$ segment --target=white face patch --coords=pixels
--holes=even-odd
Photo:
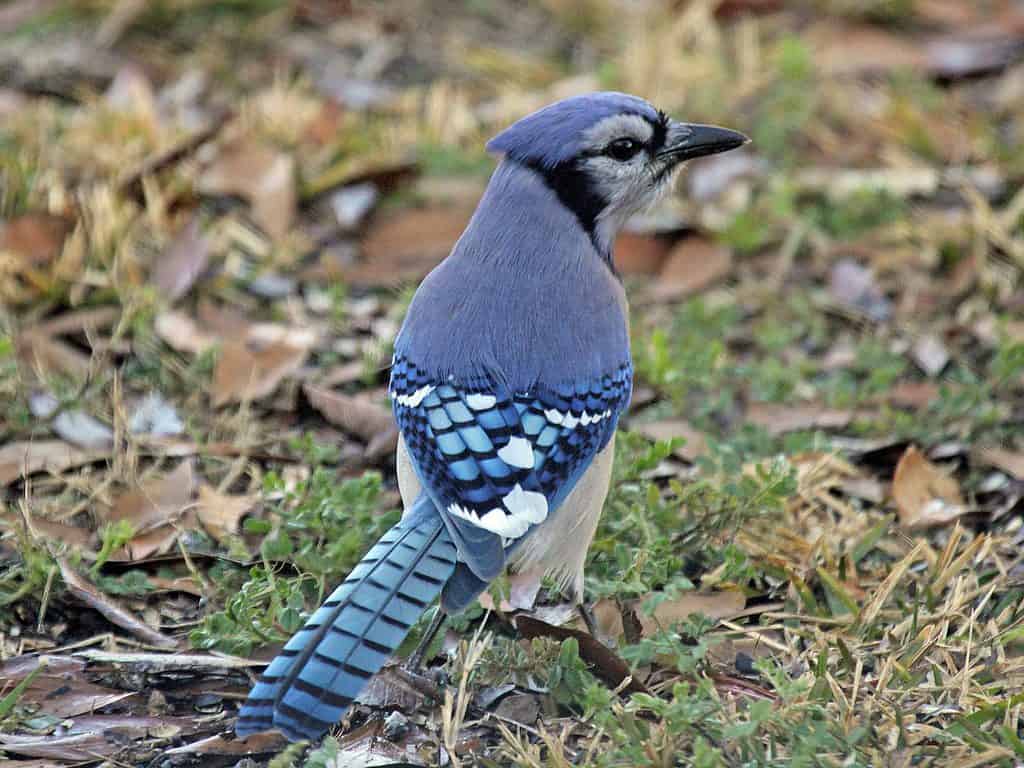
[[[630,138],[642,144],[646,144],[653,135],[653,129],[650,123],[641,116],[633,114],[622,114],[612,116],[600,121],[585,131],[583,135],[583,146],[588,149],[602,149],[616,139],[623,138]]]
[[[654,204],[670,188],[674,173],[662,173],[668,161],[651,156],[648,151],[640,151],[627,160],[620,160],[605,154],[593,154],[585,157],[580,164],[597,193],[607,204],[597,217],[595,233],[602,246],[608,249],[615,236],[630,216]],[[653,126],[640,115],[624,114],[610,117],[599,122],[585,132],[583,146],[589,152],[600,152],[617,139],[628,138],[646,146],[655,132]]]
[[[497,456],[503,461],[510,466],[518,468],[528,469],[534,466],[534,457],[532,445],[525,437],[512,437],[506,445],[497,451]]]
[[[466,396],[466,403],[471,409],[479,411],[487,410],[493,407],[496,403],[496,396],[488,395],[481,393],[474,393]]]
[[[427,397],[434,389],[434,385],[425,385],[409,395],[394,395],[395,402],[404,407],[414,408],[419,406],[423,399]]]

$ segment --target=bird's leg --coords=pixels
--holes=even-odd
[[[437,634],[446,617],[446,615],[442,608],[439,606],[431,622],[419,643],[404,665],[405,670],[413,674],[419,675],[424,656]]]
[[[590,635],[600,642],[600,639],[598,635],[596,619],[591,605],[580,598],[576,605],[577,610],[584,622]]]

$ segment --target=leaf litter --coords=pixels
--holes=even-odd
[[[599,4],[526,3],[488,17],[482,8],[437,19],[428,4],[356,8],[347,3],[272,3],[287,12],[203,2],[163,13],[138,3],[103,4],[37,18],[35,3],[5,9],[0,25],[19,32],[3,52],[0,211],[0,326],[0,486],[0,645],[3,754],[12,762],[148,764],[162,754],[194,765],[213,754],[266,762],[286,747],[275,735],[237,742],[228,731],[259,662],[185,651],[189,646],[266,660],[397,514],[392,458],[398,439],[384,396],[391,345],[414,284],[446,255],[466,224],[491,166],[481,144],[508,121],[557,97],[605,86],[649,96],[670,113],[750,131],[752,146],[692,164],[664,204],[632,222],[616,244],[616,262],[631,295],[637,382],[619,443],[614,486],[589,560],[587,588],[602,640],[591,638],[564,597],[544,587],[518,612],[514,578],[453,624],[427,670],[456,682],[429,695],[389,675],[353,709],[343,735],[280,757],[309,765],[432,764],[730,765],[768,754],[789,762],[1010,764],[1020,753],[1022,485],[1024,196],[1012,137],[1020,132],[1024,27],[1014,2],[974,5],[933,0],[911,4],[648,3],[624,20]],[[485,623],[493,636],[460,646]]]

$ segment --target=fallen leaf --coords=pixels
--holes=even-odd
[[[612,688],[617,688],[629,677],[629,682],[623,690],[626,694],[635,692],[648,693],[646,686],[630,673],[629,667],[620,656],[586,632],[568,627],[555,626],[527,614],[518,614],[513,619],[513,623],[519,633],[526,638],[547,637],[561,641],[573,636],[578,641],[580,658],[584,661]]]
[[[70,443],[82,448],[103,448],[111,445],[113,441],[113,432],[111,428],[83,411],[75,409],[62,410],[58,414],[59,401],[47,392],[33,394],[29,398],[29,407],[32,414],[39,419],[49,419],[53,417],[51,425],[54,432],[60,437]]]
[[[271,239],[280,239],[290,230],[296,209],[297,193],[293,158],[256,139],[242,139],[224,147],[215,161],[203,171],[198,181],[198,188],[203,194],[220,195],[237,195],[247,199],[253,219]]]
[[[846,410],[829,408],[821,404],[808,402],[792,405],[764,402],[753,402],[748,405],[746,416],[747,421],[764,428],[773,435],[805,429],[839,429],[848,425],[855,416],[854,412]]]
[[[37,267],[51,262],[60,252],[65,239],[72,227],[72,222],[63,217],[45,213],[34,212],[24,214],[0,223],[0,252],[8,252],[22,259],[24,263]]]
[[[194,216],[177,234],[167,249],[159,256],[151,271],[150,281],[159,291],[161,297],[172,303],[185,296],[205,269],[209,260],[209,243],[202,232],[198,215]]]
[[[468,223],[473,210],[469,207],[440,207],[404,211],[384,217],[375,217],[361,243],[363,258],[360,264],[344,269],[342,276],[345,280],[356,285],[370,287],[389,286],[406,281],[419,280],[448,255]]]
[[[764,175],[768,168],[768,163],[748,147],[729,152],[702,158],[700,162],[687,169],[685,179],[689,199],[703,203],[711,202],[719,198],[736,183],[748,179],[755,179]]]
[[[281,751],[287,744],[283,735],[276,731],[270,731],[263,733],[253,734],[244,739],[237,739],[232,732],[228,736],[217,734],[192,743],[164,750],[163,755],[199,754],[222,755],[244,755],[274,753]]]
[[[69,724],[67,732],[50,735],[18,735],[0,734],[0,748],[9,753],[66,761],[92,763],[105,758],[114,758],[131,744],[138,745],[152,738],[161,739],[198,732],[202,725],[192,717],[146,716],[119,714],[115,715],[94,715],[75,718]]]
[[[330,195],[329,201],[337,223],[342,229],[353,230],[361,225],[381,196],[376,184],[369,182],[364,182],[343,187]]]
[[[8,485],[14,480],[44,471],[55,473],[109,457],[109,451],[97,449],[82,450],[74,447],[63,441],[44,441],[16,442],[0,447],[0,486]]]
[[[877,322],[888,319],[892,311],[891,303],[876,285],[872,272],[852,259],[842,258],[832,268],[829,275],[829,292],[840,305],[858,312]]]
[[[157,334],[171,347],[177,351],[198,355],[215,346],[218,342],[218,336],[201,331],[196,321],[183,311],[173,310],[158,314],[153,325]]]
[[[92,532],[82,527],[67,524],[49,519],[38,514],[25,514],[25,520],[27,520],[32,538],[40,542],[49,541],[71,546],[73,548],[84,549],[89,545],[92,538]],[[0,516],[0,522],[13,526],[21,527],[23,523],[21,516],[12,513]]]
[[[967,509],[956,480],[943,472],[927,458],[912,444],[906,450],[897,464],[892,486],[892,494],[898,510],[900,523],[909,530],[918,530],[948,523],[966,513]]]
[[[137,533],[142,533],[167,524],[179,518],[187,505],[191,503],[197,483],[193,459],[185,459],[172,472],[160,478],[150,481],[143,487],[127,492],[116,499],[111,509],[105,516],[107,523],[125,520],[131,523]]]
[[[516,693],[504,698],[495,709],[495,713],[501,718],[529,726],[535,724],[540,714],[540,701],[536,695],[528,693]]]
[[[17,657],[0,665],[0,678],[13,687],[36,669],[43,668],[30,682],[19,699],[20,703],[36,704],[41,712],[60,718],[69,718],[95,711],[137,694],[106,688],[84,680],[85,660],[64,656],[52,656],[42,655]]]
[[[309,330],[266,325],[252,327],[244,339],[226,341],[222,347],[214,369],[211,390],[213,405],[221,406],[231,402],[239,402],[259,399],[273,393],[284,380],[303,365],[315,341],[315,336]]]
[[[731,251],[704,238],[698,237],[687,237],[672,247],[661,269],[657,280],[652,287],[652,294],[656,299],[667,300],[680,299],[700,292],[729,275],[732,270],[733,263]]]
[[[22,333],[16,337],[15,343],[17,355],[22,366],[25,370],[34,372],[39,371],[44,377],[55,374],[64,374],[76,380],[86,379],[90,373],[90,357],[63,340],[34,330],[30,330]]]
[[[152,437],[165,437],[181,435],[184,431],[184,425],[173,405],[169,403],[158,392],[149,392],[135,407],[128,424],[129,432],[135,435],[148,435]]]
[[[992,26],[958,29],[955,35],[925,38],[891,32],[877,25],[826,22],[816,25],[805,34],[805,38],[813,48],[816,65],[822,73],[834,76],[848,75],[883,74],[898,70],[912,70],[934,78],[955,79],[980,75],[1001,70],[1021,56],[1024,50],[1019,34],[1008,33]]]
[[[161,648],[172,649],[178,646],[177,641],[162,634],[137,618],[113,599],[100,591],[90,582],[75,571],[65,559],[59,558],[58,563],[65,586],[72,595],[89,607],[99,612],[113,624],[124,629],[148,644]]]
[[[649,439],[657,441],[662,441],[674,438],[682,438],[686,441],[673,452],[675,456],[691,463],[707,452],[707,444],[704,434],[696,430],[686,421],[679,419],[664,420],[634,425],[635,430]]]
[[[1001,70],[1024,54],[1024,42],[1019,34],[1009,34],[989,27],[961,30],[956,34],[930,40],[926,47],[928,73],[933,76],[946,79],[973,77]]]
[[[207,532],[219,541],[223,541],[230,535],[239,533],[241,519],[253,508],[256,498],[248,495],[230,495],[221,493],[211,486],[204,485],[199,488],[199,497],[196,510],[199,521]]]
[[[1024,453],[1015,452],[1001,448],[981,448],[972,453],[979,462],[995,467],[1015,478],[1024,481]]]
[[[120,745],[110,742],[104,732],[97,731],[85,734],[32,736],[0,734],[0,747],[7,753],[19,755],[53,759],[68,762],[92,762],[104,756],[113,754],[123,749]]]
[[[886,402],[894,406],[916,409],[923,409],[939,397],[939,388],[935,383],[928,381],[900,381],[877,399],[881,402]]]
[[[928,57],[921,44],[902,35],[898,35],[876,25],[826,22],[815,25],[806,32],[806,41],[814,50],[814,60],[820,71],[832,76],[859,74],[907,69],[922,71],[927,65]]]
[[[944,344],[939,337],[933,334],[925,334],[916,340],[911,351],[915,361],[928,376],[935,377],[944,369],[950,360],[950,356]]]
[[[730,618],[741,612],[746,607],[745,596],[738,590],[723,590],[710,592],[682,592],[678,597],[657,600],[652,615],[641,609],[642,602],[662,596],[655,592],[634,602],[630,606],[643,631],[645,637],[651,636],[660,630],[666,628],[679,621],[684,621],[694,614],[700,613],[712,619]]]
[[[365,396],[350,396],[306,383],[304,391],[312,406],[323,415],[327,421],[360,438],[367,443],[367,458],[375,458],[390,454],[397,448],[398,432],[392,412]]]
[[[670,243],[667,238],[657,235],[640,234],[624,231],[616,239],[613,251],[616,268],[622,275],[654,275],[660,271],[670,251]]]
[[[156,137],[159,131],[159,119],[155,93],[151,82],[142,69],[132,62],[120,67],[103,97],[108,107],[112,110],[132,116],[147,129],[151,136]]]

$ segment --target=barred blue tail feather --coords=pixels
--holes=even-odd
[[[316,739],[339,721],[349,706],[407,636],[412,625],[440,593],[456,566],[456,549],[436,509],[426,495],[422,495],[406,516],[383,536],[300,631],[295,634],[262,675],[240,711],[235,731],[240,737],[276,727],[290,740]]]

